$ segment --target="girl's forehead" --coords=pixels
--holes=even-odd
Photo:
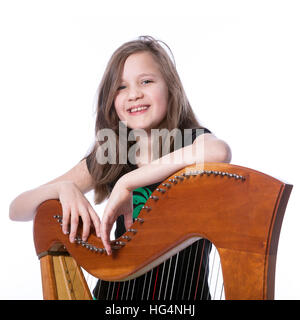
[[[151,53],[149,52],[137,52],[128,56],[125,62],[125,64],[138,63],[155,64],[157,64],[156,63]]]
[[[134,75],[137,76],[150,75],[154,76],[158,76],[160,75],[159,66],[150,53],[146,52],[141,52],[143,53],[136,53],[129,56],[125,61],[122,73],[122,77],[130,76]]]

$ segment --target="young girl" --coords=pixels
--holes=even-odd
[[[231,153],[228,145],[200,125],[193,112],[186,96],[175,66],[167,53],[157,40],[149,36],[141,36],[136,40],[125,43],[114,52],[108,64],[99,87],[95,131],[96,137],[92,151],[70,170],[61,176],[32,190],[20,194],[10,205],[10,219],[24,221],[33,219],[37,208],[44,200],[56,198],[60,200],[63,212],[63,220],[62,231],[69,234],[70,241],[74,243],[80,217],[83,223],[82,240],[87,240],[91,227],[95,229],[97,236],[101,237],[108,256],[113,252],[110,246],[110,233],[115,220],[116,224],[115,237],[119,237],[128,229],[151,194],[164,179],[186,166],[198,162],[230,162]],[[206,267],[211,244],[206,240],[199,240],[159,266],[134,280],[122,282],[111,282],[99,281],[94,291],[95,298],[104,299],[205,299],[210,297],[208,288]],[[141,129],[145,134],[138,137],[139,148],[135,154],[136,164],[129,161],[115,163],[99,161],[99,154],[103,154],[104,141],[98,138],[100,130],[112,129],[118,139],[114,139],[118,160],[134,145],[128,138],[132,132],[135,137]],[[170,153],[162,154],[162,147],[166,140],[160,143],[159,156],[154,156],[153,149],[155,143],[152,134],[152,129],[178,129],[184,134],[184,129],[203,129],[200,135],[198,130],[193,130],[190,142],[177,150],[172,136]],[[108,198],[101,221],[84,194],[94,189],[96,205]],[[127,138],[120,130],[120,121],[126,129]],[[187,154],[182,161],[173,161],[183,154]],[[201,151],[195,154],[190,152],[196,149]]]

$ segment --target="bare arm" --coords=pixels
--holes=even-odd
[[[186,166],[191,165],[197,162],[230,162],[231,158],[231,150],[227,144],[212,134],[207,133],[199,136],[195,140],[193,144],[177,150],[164,156],[161,158],[128,173],[122,177],[120,183],[123,183],[126,188],[131,191],[139,187],[152,184],[164,180],[175,172],[178,171]]]
[[[202,134],[193,143],[193,144],[177,150],[145,165],[122,176],[118,181],[114,187],[104,211],[101,226],[101,237],[107,253],[111,254],[111,249],[109,239],[110,231],[114,222],[119,215],[123,214],[126,230],[132,223],[132,191],[137,188],[159,182],[163,180],[184,167],[199,162],[230,162],[231,158],[231,152],[229,146],[223,141],[219,139],[212,134]],[[192,153],[192,150],[197,151]],[[184,157],[181,156],[184,152]]]
[[[82,217],[84,224],[84,229],[83,238],[89,233],[90,225],[90,217],[95,225],[96,230],[99,228],[100,224],[99,218],[83,194],[89,191],[93,188],[93,181],[91,176],[88,171],[86,164],[86,160],[85,159],[81,161],[74,167],[63,175],[36,188],[24,192],[15,198],[10,205],[9,212],[10,219],[17,221],[29,221],[33,219],[35,215],[37,207],[43,202],[50,199],[59,199],[61,202],[63,210],[63,231],[67,233],[70,220],[72,221],[70,233],[70,240],[73,240],[76,233],[79,217],[80,215]]]

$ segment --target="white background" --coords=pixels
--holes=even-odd
[[[298,252],[300,219],[299,209],[299,135],[298,131],[300,99],[300,46],[299,42],[300,20],[300,1],[224,1],[178,1],[174,0],[128,1],[18,1],[8,0],[0,2],[0,24],[1,46],[0,54],[1,156],[1,245],[0,299],[42,299],[39,261],[35,254],[32,236],[32,222],[11,222],[8,217],[8,205],[21,192],[38,186],[60,175],[75,165],[86,153],[92,143],[94,131],[94,106],[97,88],[108,60],[115,49],[125,42],[136,38],[141,35],[151,35],[168,43],[175,57],[176,65],[188,97],[201,123],[230,144],[233,154],[232,163],[252,168],[271,175],[294,185],[283,223],[279,244],[276,275],[276,299],[300,299],[300,260]],[[96,210],[101,214],[102,206],[97,206]]]

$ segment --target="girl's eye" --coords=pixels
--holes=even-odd
[[[143,80],[142,83],[150,83],[154,81],[148,80]],[[125,88],[125,86],[120,86],[120,88],[119,86],[117,90],[121,90]]]
[[[144,83],[145,82],[149,83],[153,81],[150,80],[143,80],[142,82]]]

